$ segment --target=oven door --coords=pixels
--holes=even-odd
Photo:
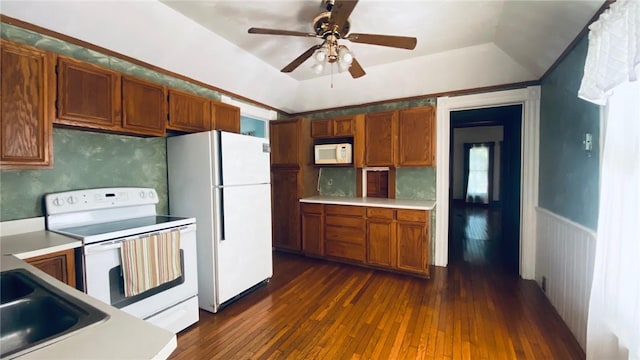
[[[131,297],[124,297],[124,282],[122,277],[120,248],[122,242],[133,237],[122,238],[84,246],[85,270],[85,286],[87,294],[104,302],[142,319],[146,319],[168,308],[197,295],[196,224],[180,227],[180,253],[182,276],[174,280]],[[135,238],[145,236],[145,234],[135,235]],[[167,229],[159,232],[170,231],[175,229]]]

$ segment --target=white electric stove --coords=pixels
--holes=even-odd
[[[156,215],[157,192],[151,188],[118,187],[78,190],[46,194],[45,199],[46,218],[48,230],[82,240],[84,245],[82,250],[84,290],[87,294],[124,311],[176,333],[198,321],[196,235],[196,222],[194,217],[183,217]],[[180,231],[180,258],[182,274],[179,278],[130,297],[125,297],[121,265],[120,248],[123,241],[176,230]]]

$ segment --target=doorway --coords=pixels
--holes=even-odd
[[[489,266],[514,275],[519,275],[520,251],[521,150],[522,104],[514,105],[455,111],[450,112],[450,128],[449,199],[449,263],[464,262],[474,265]]]

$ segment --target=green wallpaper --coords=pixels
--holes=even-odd
[[[600,107],[576,97],[581,82],[588,45],[587,36],[584,36],[577,45],[542,82],[540,113],[540,140],[539,203],[542,207],[592,229],[597,228],[599,183],[599,162]],[[592,133],[593,149],[590,155],[584,151],[582,142],[585,133]]]
[[[44,216],[43,195],[52,192],[98,187],[135,186],[156,188],[159,196],[158,213],[168,213],[167,193],[166,138],[142,138],[55,128],[53,132],[54,144],[54,168],[45,170],[0,170],[0,221]]]
[[[356,168],[338,167],[326,167],[320,169],[320,173],[318,181],[319,190],[319,194],[323,196],[331,196],[352,197],[356,196]]]
[[[396,199],[411,200],[436,200],[436,169],[432,167],[408,167],[406,168],[396,168]]]
[[[437,99],[434,97],[425,97],[416,99],[391,102],[375,105],[361,106],[345,109],[337,110],[321,111],[303,115],[305,118],[314,119],[321,119],[345,116],[368,113],[397,110],[417,107],[426,106],[435,106]]]

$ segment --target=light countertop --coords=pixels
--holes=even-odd
[[[165,330],[110,306],[62,283],[38,269],[11,255],[2,255],[1,270],[4,271],[21,268],[33,273],[48,283],[106,313],[110,316],[107,320],[82,329],[73,335],[31,352],[25,354],[17,358],[21,360],[32,359],[166,359],[177,347],[176,336],[172,332]]]
[[[45,230],[29,232],[0,237],[0,251],[2,255],[13,255],[18,258],[24,259],[70,249],[81,247],[82,243],[80,240],[69,237]]]
[[[371,207],[399,208],[400,209],[428,210],[434,210],[436,203],[434,200],[404,200],[380,198],[369,198],[347,197],[315,196],[306,198],[298,200],[302,203],[314,203],[340,205],[366,206]]]

